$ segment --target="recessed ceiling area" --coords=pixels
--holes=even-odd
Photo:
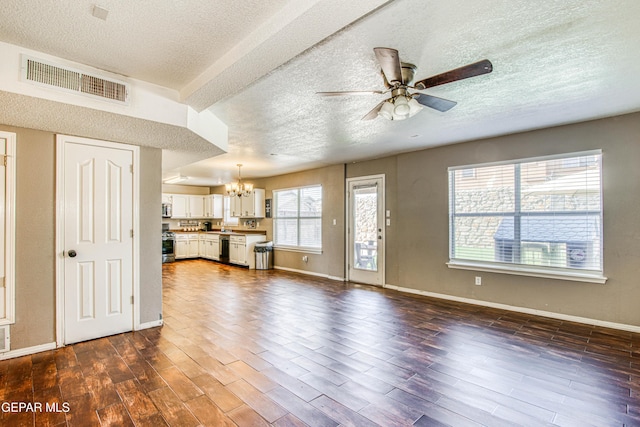
[[[238,162],[243,164],[243,178],[270,176],[333,164],[351,162],[436,146],[640,111],[640,56],[633,54],[640,43],[640,29],[635,20],[640,14],[640,2],[632,0],[589,1],[453,0],[409,0],[348,2],[337,1],[203,2],[198,0],[143,2],[103,2],[99,6],[109,12],[105,20],[92,16],[93,2],[47,0],[27,9],[19,0],[6,0],[1,11],[0,41],[9,43],[163,87],[178,101],[198,112],[208,111],[228,127],[228,144],[220,155],[205,149],[168,164],[163,176],[186,175],[190,185],[218,185],[234,179]],[[406,121],[361,120],[385,95],[322,97],[315,92],[385,90],[373,47],[397,48],[401,60],[416,65],[415,79],[422,79],[487,58],[494,64],[492,73],[427,89],[423,93],[455,101],[457,105],[446,113],[426,108]],[[180,140],[164,150],[164,156],[180,156]]]

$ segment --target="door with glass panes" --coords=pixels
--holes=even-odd
[[[348,220],[347,227],[348,279],[352,281],[382,286],[384,281],[384,175],[354,178],[347,180],[348,194],[347,192]]]

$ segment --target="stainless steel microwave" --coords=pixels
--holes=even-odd
[[[162,217],[165,218],[171,218],[172,216],[172,204],[170,203],[162,203]]]

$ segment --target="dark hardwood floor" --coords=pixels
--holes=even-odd
[[[277,271],[252,271],[201,260],[164,264],[164,327],[122,334],[33,355],[0,362],[0,425],[7,426],[162,426],[306,426],[546,426],[640,426],[640,335],[551,319],[404,294],[388,290]],[[11,411],[10,402],[40,403],[42,410]],[[57,402],[59,412],[50,411]]]

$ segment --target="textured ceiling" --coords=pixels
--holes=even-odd
[[[3,2],[1,15],[0,40],[123,75],[179,90],[203,72],[214,62],[286,4],[287,0],[219,0],[213,1],[187,0],[122,1],[110,0],[93,1],[75,0],[39,0],[36,5],[29,1],[8,0]],[[106,20],[96,19],[91,13],[95,3],[109,11]]]
[[[237,174],[236,163],[243,163],[243,177],[261,177],[325,165],[367,159],[429,147],[626,113],[640,110],[640,56],[635,53],[640,43],[640,2],[633,0],[448,0],[412,0],[344,2],[328,0],[288,2],[283,1],[205,2],[196,0],[143,2],[104,1],[100,4],[111,11],[105,22],[91,16],[91,1],[39,1],[37,9],[17,0],[6,0],[0,10],[0,40],[175,89],[197,110],[206,107],[229,126],[229,153],[207,159],[206,149],[193,164],[165,171],[165,176],[180,173],[192,177],[188,183],[198,185],[225,183]],[[457,106],[444,114],[427,108],[407,121],[390,122],[380,118],[364,122],[359,119],[385,97],[380,95],[327,98],[316,96],[315,91],[383,89],[383,84],[372,48],[378,46],[398,48],[402,60],[418,65],[417,80],[486,58],[492,61],[495,70],[490,74],[433,88],[425,93],[457,101]]]

